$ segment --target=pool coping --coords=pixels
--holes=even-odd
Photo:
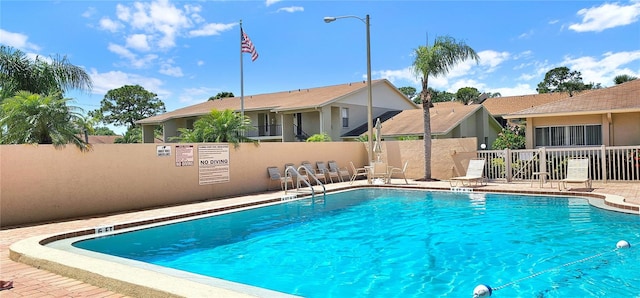
[[[116,292],[135,297],[149,296],[160,297],[297,297],[292,295],[235,283],[213,285],[188,279],[180,278],[156,271],[116,263],[45,246],[50,243],[60,240],[104,233],[122,232],[128,229],[137,228],[161,223],[166,224],[173,221],[180,221],[215,214],[220,214],[276,204],[292,199],[290,194],[242,203],[235,203],[213,208],[191,211],[156,217],[130,222],[116,224],[112,226],[89,227],[67,232],[36,236],[19,241],[10,246],[9,255],[10,259],[41,269],[72,278]],[[585,198],[595,207],[612,211],[640,215],[639,206],[625,202],[623,197],[610,194],[590,193],[570,191],[501,190],[497,189],[485,189],[481,187],[465,187],[457,191],[485,193],[504,193],[530,195],[577,197]],[[411,185],[354,185],[328,189],[327,193],[358,188],[394,188],[439,191],[452,191],[449,187],[430,187]],[[310,194],[302,194],[298,199],[310,198]]]

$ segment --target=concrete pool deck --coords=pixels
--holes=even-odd
[[[39,268],[46,268],[53,265],[44,263],[37,267],[14,261],[10,257],[10,246],[16,244],[13,257],[27,260],[31,257],[39,257],[41,253],[48,254],[34,239],[43,239],[53,235],[101,226],[135,222],[147,219],[160,218],[236,205],[273,200],[282,196],[284,192],[275,191],[262,194],[146,210],[71,220],[62,222],[48,223],[22,227],[4,228],[0,231],[0,280],[13,280],[13,289],[0,291],[0,297],[136,297],[144,293],[126,286],[128,280],[127,275],[133,273],[118,271],[105,278],[81,278],[87,282],[53,273]],[[535,182],[532,187],[529,180],[509,183],[491,181],[487,186],[473,187],[475,191],[502,192],[523,192],[537,194],[559,194],[579,196],[584,193],[591,197],[597,194],[608,196],[607,199],[618,205],[623,205],[637,210],[640,205],[640,183],[610,183],[593,182],[593,191],[581,192],[580,184],[571,184],[572,190],[559,192],[555,181],[552,188],[548,182],[542,189]],[[223,290],[215,293],[215,288],[200,288],[196,285],[180,283],[176,284],[171,280],[166,280],[158,276],[147,278],[147,287],[157,287],[158,292],[153,293],[154,296],[186,296],[195,297],[197,293],[211,293],[220,297],[232,294]],[[392,186],[448,190],[450,186],[448,181],[430,182],[420,182],[410,181],[410,185],[406,186],[404,180],[394,179]],[[327,191],[352,187],[347,183],[326,184]],[[605,204],[602,198],[592,198],[589,202],[603,208],[616,209]],[[176,289],[181,291],[167,293],[163,292],[163,288]],[[365,185],[367,181],[357,181],[353,186]],[[638,211],[628,209],[627,212],[638,214]],[[188,290],[194,290],[193,295],[189,295]],[[77,258],[68,262],[78,262]],[[240,292],[233,296],[243,296]],[[64,264],[63,260],[57,260]]]

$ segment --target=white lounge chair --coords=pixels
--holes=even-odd
[[[375,184],[380,183],[377,181],[382,181],[382,184],[386,184],[390,182],[390,167],[385,162],[381,162],[377,161],[379,162],[373,162],[371,166],[370,167],[370,176],[373,183]]]
[[[353,173],[350,179],[350,185],[351,183],[352,185],[356,178],[360,176],[367,177],[368,173],[368,169],[364,168],[356,168],[352,161],[351,163],[350,161],[350,165],[352,169]]]
[[[451,178],[450,183],[451,186],[457,186],[458,182],[461,182],[464,187],[466,181],[466,185],[470,186],[471,182],[475,182],[475,185],[481,184],[486,184],[484,177],[484,173],[485,161],[484,159],[471,159],[468,166],[467,171],[465,176],[455,177]],[[453,183],[455,180],[455,185]]]
[[[592,186],[592,182],[589,176],[589,159],[585,158],[581,158],[579,159],[569,159],[567,165],[567,171],[566,178],[559,181],[558,185],[558,189],[561,190],[561,188],[567,189],[566,184],[569,183],[585,183],[585,187],[590,189]]]
[[[402,177],[405,181],[406,184],[408,184],[408,182],[405,175],[406,169],[408,165],[408,161],[405,161],[405,162],[402,168],[392,167],[389,173],[389,182],[391,182],[391,179],[394,173],[398,173],[402,175]]]

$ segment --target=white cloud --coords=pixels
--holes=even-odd
[[[577,16],[582,16],[582,22],[570,25],[569,29],[579,32],[587,32],[591,31],[600,32],[607,29],[628,25],[637,22],[640,17],[640,2],[632,2],[632,4],[624,6],[617,3],[606,3],[598,7],[594,7],[582,9],[577,12]]]
[[[185,103],[189,104],[196,103],[200,103],[208,100],[208,98],[215,95],[215,93],[220,92],[214,89],[205,87],[201,87],[197,88],[186,88],[181,91],[178,99],[180,103]]]
[[[266,0],[265,4],[267,7],[272,5],[281,1],[282,0]]]
[[[234,28],[236,24],[234,23],[230,24],[210,23],[209,23],[196,30],[192,30],[189,32],[189,36],[195,37],[200,36],[206,36],[219,35],[223,32],[228,31]]]
[[[94,7],[89,7],[85,12],[80,15],[85,18],[89,18],[96,14],[97,13],[97,9]]]
[[[420,84],[419,78],[413,73],[412,67],[408,67],[398,70],[388,70],[372,71],[372,78],[383,78],[388,80],[394,84],[399,81],[408,81],[414,84]],[[366,75],[362,78],[366,79]]]
[[[486,89],[486,85],[473,79],[462,79],[456,81],[452,83],[446,91],[452,93],[456,93],[460,88],[469,87],[475,88],[481,92],[482,92]]]
[[[125,22],[129,22],[129,21],[131,17],[131,13],[129,8],[121,4],[117,4],[116,9],[116,15],[118,19]]]
[[[528,84],[517,84],[516,86],[512,87],[504,87],[492,89],[490,87],[482,91],[486,92],[490,92],[495,93],[497,92],[501,94],[501,96],[515,96],[520,95],[537,94],[537,92],[534,87],[532,87]]]
[[[534,31],[533,30],[529,30],[528,32],[523,33],[518,36],[518,39],[526,39],[530,37],[534,34]]]
[[[112,32],[116,32],[125,27],[124,26],[124,25],[116,21],[109,19],[111,18],[103,17],[99,22],[99,28]]]
[[[142,68],[147,66],[159,57],[153,54],[146,55],[142,58],[140,58],[125,47],[115,44],[109,44],[108,50],[118,55],[123,58],[129,60],[129,65],[135,68]]]
[[[159,72],[166,75],[176,77],[182,77],[183,75],[181,68],[177,66],[174,66],[174,61],[170,59],[170,60],[165,61],[161,66]]]
[[[127,36],[126,42],[126,46],[130,48],[136,49],[142,51],[148,51],[151,49],[150,48],[147,35],[143,34],[135,34],[128,37]]]
[[[482,51],[477,53],[480,58],[479,65],[483,67],[483,72],[489,73],[494,71],[504,62],[508,60],[512,56],[507,52],[499,52],[490,50]],[[463,63],[470,64],[469,68],[475,66],[475,61],[471,60],[468,60]]]
[[[575,58],[567,57],[562,61],[560,65],[566,66],[571,70],[575,70],[581,72],[584,83],[600,83],[604,86],[609,86],[613,85],[613,78],[618,75],[627,74],[636,76],[640,70],[633,71],[624,66],[634,62],[640,61],[640,50],[636,51],[622,52],[613,53],[611,52],[604,53],[601,58],[587,56]]]
[[[99,73],[96,69],[92,69],[88,72],[93,82],[93,86],[92,93],[104,95],[110,90],[119,88],[125,85],[141,85],[146,90],[158,94],[159,98],[166,98],[170,96],[172,92],[162,89],[163,82],[156,78],[144,77],[136,74],[132,74],[119,71],[111,71],[104,73]]]
[[[40,50],[40,47],[32,43],[28,42],[28,36],[20,33],[15,33],[0,29],[0,43],[6,45],[19,49],[24,50],[32,50],[36,51]]]
[[[206,63],[204,61],[200,60],[198,62],[197,60],[197,65],[200,66],[204,65]]]
[[[291,13],[304,11],[304,8],[299,6],[292,6],[290,7],[286,7],[280,8],[275,12],[286,12]]]

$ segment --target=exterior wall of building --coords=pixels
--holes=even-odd
[[[636,145],[640,144],[640,113],[632,113],[606,114],[581,115],[575,116],[526,118],[526,148],[531,149],[535,147],[535,127],[554,126],[580,125],[597,124],[602,125],[602,137],[603,145],[610,146],[617,146]]]
[[[346,167],[352,160],[356,166],[363,166],[368,158],[364,142],[336,142],[308,143],[291,142],[287,143],[262,143],[258,146],[246,143],[236,149],[229,145],[229,182],[200,185],[198,146],[212,144],[96,144],[91,152],[82,153],[71,145],[59,151],[49,145],[0,145],[0,226],[11,226],[133,210],[223,198],[233,196],[266,191],[270,187],[278,189],[279,185],[271,185],[266,170],[267,166],[277,166],[284,172],[284,164],[288,162],[299,164],[305,160],[312,162],[334,160],[341,166]],[[476,140],[469,139],[433,140],[432,177],[439,179],[447,179],[451,176],[459,159],[467,155],[475,156]],[[405,160],[409,160],[408,178],[420,178],[424,176],[423,140],[383,142],[384,157],[391,165],[400,167]],[[176,166],[176,145],[194,145],[194,166]],[[158,156],[158,145],[171,148],[170,156]]]
[[[635,113],[613,114],[612,119],[611,129],[612,145],[616,146],[639,145],[640,143],[640,112]]]

